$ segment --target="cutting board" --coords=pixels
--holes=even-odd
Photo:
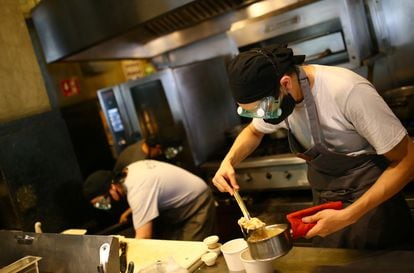
[[[139,270],[153,264],[159,260],[166,261],[172,257],[177,264],[191,272],[194,268],[195,263],[199,265],[201,256],[207,252],[207,247],[203,242],[195,241],[155,240],[157,239],[133,239],[125,238],[121,240],[127,242],[127,262],[133,261],[135,266],[135,272],[139,272]]]

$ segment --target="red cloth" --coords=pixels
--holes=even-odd
[[[301,221],[303,217],[312,215],[322,210],[327,209],[335,209],[337,210],[342,209],[343,205],[341,201],[336,201],[334,202],[330,202],[315,206],[294,212],[287,215],[287,218],[290,223],[292,231],[292,235],[293,239],[298,239],[296,238],[304,237],[311,228],[316,225],[316,222],[312,223],[305,223]]]

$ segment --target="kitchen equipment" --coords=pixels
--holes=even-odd
[[[39,273],[38,262],[38,261],[42,259],[41,257],[33,256],[26,256],[16,261],[11,264],[4,267],[0,269],[0,273]]]
[[[315,214],[319,211],[326,209],[331,209],[338,210],[342,209],[343,205],[341,201],[336,201],[334,202],[329,202],[303,209],[298,211],[292,212],[287,215],[287,220],[289,221],[292,231],[293,239],[297,239],[306,235],[306,233],[317,223],[303,223],[302,220],[303,217]]]
[[[207,252],[207,247],[203,242],[195,241],[182,241],[168,240],[146,239],[139,239],[123,238],[122,241],[126,242],[128,246],[127,253],[127,262],[134,262],[135,272],[139,272],[144,268],[148,269],[158,261],[162,261],[162,264],[168,263],[172,263],[172,259],[174,263],[190,272],[192,272],[202,264],[201,256]]]
[[[21,257],[29,255],[42,257],[42,261],[38,263],[39,272],[60,272],[71,273],[88,272],[92,273],[97,272],[97,266],[100,265],[100,247],[104,244],[108,243],[108,258],[106,259],[106,273],[119,273],[119,243],[118,238],[111,236],[83,235],[72,235],[57,233],[43,233],[25,232],[10,230],[0,230],[0,240],[3,251],[0,256],[0,268]]]
[[[102,88],[96,92],[113,141],[114,153],[118,155],[127,146],[142,138],[161,145],[166,157],[171,157],[180,164],[190,167],[203,163],[214,154],[222,150],[226,143],[224,132],[240,122],[229,88],[224,56],[176,67],[167,68],[142,78],[126,82],[119,85]]]
[[[244,220],[248,223],[247,227],[239,221],[238,222],[238,223],[245,238],[249,237],[251,232],[259,230],[264,226],[264,224],[260,219],[256,218],[251,218],[249,213],[245,205],[243,200],[240,196],[238,192],[238,190],[234,190],[234,196],[238,205],[242,212],[244,217]]]
[[[287,215],[287,219],[291,225],[285,224],[279,224],[269,225],[263,228],[250,233],[246,240],[249,247],[251,256],[256,260],[265,261],[272,260],[287,254],[293,246],[293,239],[297,239],[305,236],[308,231],[316,225],[316,223],[303,223],[302,218],[306,216],[312,215],[324,209],[342,209],[343,205],[341,201],[334,202],[330,202],[293,212]]]
[[[216,260],[218,256],[218,254],[214,252],[209,252],[207,253],[202,256],[201,255],[201,259],[207,266],[211,266],[215,264],[216,262]]]
[[[387,103],[398,118],[403,122],[411,120],[412,122],[414,119],[414,84],[409,86],[404,86],[382,92],[381,95]]]
[[[128,263],[127,272],[128,273],[133,273],[134,272],[134,268],[135,266],[134,261],[133,263],[132,261]]]
[[[228,33],[241,52],[256,47],[260,47],[273,44],[288,44],[296,54],[302,54],[306,55],[305,63],[339,65],[351,68],[361,66],[363,60],[372,54],[372,45],[368,21],[365,12],[364,1],[358,0],[340,0],[336,1],[324,0],[314,2],[304,6],[284,12],[268,10],[268,12],[259,18],[253,18],[232,24],[231,28]]]
[[[127,269],[127,261],[126,257],[127,243],[121,241],[120,244],[120,248],[121,252],[120,257],[120,271],[121,273],[125,273]]]
[[[62,230],[61,234],[78,235],[85,235],[87,233],[87,229],[67,229],[63,231]]]
[[[204,239],[203,238],[203,242],[208,248],[209,249],[214,249],[218,247],[219,243],[218,244],[219,238],[217,235],[212,235],[210,236],[209,236]]]
[[[37,233],[41,233],[43,232],[41,227],[42,225],[42,223],[38,221],[38,222],[35,223],[34,228],[35,232]]]
[[[250,253],[253,259],[261,261],[266,261],[275,259],[284,255],[288,253],[293,246],[291,232],[290,227],[286,224],[275,224],[266,226],[259,231],[255,231],[250,234],[246,241],[250,250]],[[264,233],[267,236],[263,236]]]
[[[290,153],[286,153],[286,147],[289,147],[286,139],[268,141],[265,136],[262,142],[256,150],[247,158],[235,167],[236,175],[236,179],[240,187],[239,194],[243,195],[243,199],[251,214],[257,217],[266,223],[283,223],[286,219],[288,213],[308,207],[312,205],[312,194],[309,183],[307,179],[307,166],[306,161]],[[238,237],[240,233],[240,227],[237,223],[239,216],[240,209],[234,198],[227,194],[222,196],[216,188],[212,186],[212,190],[217,194],[218,212],[219,221],[221,224],[219,227],[220,237],[225,241]],[[205,173],[206,180],[211,182],[220,165],[221,161],[209,161],[200,166]],[[308,240],[302,239],[294,242],[295,244],[310,245]]]
[[[248,220],[251,220],[250,215],[244,203],[244,202],[240,196],[238,192],[238,190],[234,190],[234,196],[236,200],[236,201],[240,208],[242,212],[244,217]]]
[[[235,167],[236,175],[236,179],[240,187],[240,190],[247,191],[256,191],[276,189],[281,189],[285,190],[294,189],[309,189],[310,187],[307,177],[307,166],[305,160],[301,159],[290,153],[282,153],[284,154],[263,155],[265,156],[253,154]],[[220,165],[220,162],[207,162],[200,167],[206,172],[207,180],[211,181]],[[273,143],[268,144],[263,142],[263,150],[272,150]],[[273,152],[277,153],[277,149]]]
[[[109,257],[110,249],[110,245],[109,243],[106,243],[102,244],[99,250],[100,263],[98,266],[98,268],[102,268],[103,269],[103,273],[106,273],[107,271],[107,265]]]

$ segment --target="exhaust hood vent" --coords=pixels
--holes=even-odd
[[[223,0],[219,1],[215,0],[207,0],[203,1],[196,1],[154,19],[147,22],[145,26],[154,36],[153,38],[159,37],[169,33],[195,25],[203,21],[236,9],[255,1],[247,1],[241,0],[237,1],[231,0]]]
[[[186,29],[218,16],[226,14],[255,2],[256,0],[163,0],[42,0],[32,12],[32,18],[40,40],[47,63],[61,60],[92,59],[104,59],[119,58],[123,54],[116,54],[125,47],[140,47],[151,41],[179,30]],[[168,46],[164,51],[168,50]]]

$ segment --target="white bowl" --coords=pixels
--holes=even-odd
[[[222,244],[221,243],[217,243],[217,247],[216,248],[208,249],[208,252],[214,252],[218,254],[216,255],[220,255],[221,253],[221,248]]]
[[[207,237],[203,240],[204,244],[206,244],[209,249],[214,249],[218,247],[218,245],[219,237],[217,235],[213,235],[208,237]]]
[[[213,252],[209,252],[201,256],[201,260],[208,266],[211,266],[215,264],[217,257],[218,256],[217,253]]]
[[[264,261],[262,261],[256,260],[252,258],[248,247],[247,249],[240,253],[240,258],[244,266],[245,272],[248,273],[274,273],[273,262],[272,260]]]

